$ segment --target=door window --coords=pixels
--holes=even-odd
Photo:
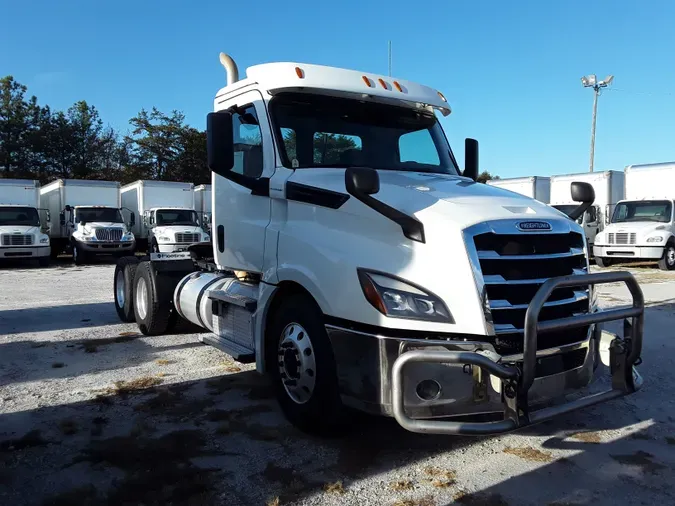
[[[597,209],[595,206],[591,206],[586,212],[586,223],[591,224],[591,223],[595,223],[597,220]]]
[[[234,158],[234,163],[233,172],[254,178],[260,177],[263,171],[262,134],[254,105],[250,104],[239,108],[233,114]]]

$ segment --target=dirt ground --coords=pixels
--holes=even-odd
[[[198,342],[195,333],[148,338],[139,335],[134,324],[119,324],[112,301],[113,263],[77,267],[64,261],[46,269],[0,266],[0,504],[7,505],[204,505],[392,505],[403,506],[482,505],[558,505],[675,504],[675,396],[675,273],[664,273],[648,267],[634,268],[648,302],[642,367],[645,385],[639,393],[508,435],[478,438],[427,436],[405,432],[391,419],[357,417],[353,433],[341,439],[323,440],[306,436],[289,425],[280,414],[268,384],[251,369]],[[608,286],[599,291],[604,306],[625,305],[629,296],[622,286]]]

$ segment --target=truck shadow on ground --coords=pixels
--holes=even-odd
[[[73,304],[67,304],[56,306],[34,307],[6,310],[0,311],[0,335],[7,334],[65,330],[117,324],[119,320],[112,302],[100,302]]]

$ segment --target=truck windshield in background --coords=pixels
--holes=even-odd
[[[442,130],[434,114],[426,111],[343,98],[338,98],[316,95],[287,93],[276,96],[271,102],[272,119],[280,144],[280,151],[283,165],[289,168],[306,168],[366,166],[377,169],[436,173],[458,175],[459,171],[453,155]],[[246,130],[246,118],[252,116],[244,114],[241,129]],[[235,131],[235,143],[238,137],[245,137],[244,133]]]
[[[113,208],[88,208],[77,208],[75,211],[75,221],[79,223],[83,222],[87,223],[94,222],[103,222],[124,223],[119,209]]]
[[[40,227],[40,222],[38,213],[35,208],[27,207],[0,207],[0,226],[16,225],[19,226],[33,226]]]
[[[625,202],[617,204],[612,219],[612,223],[637,222],[658,222],[667,223],[671,221],[672,213],[672,203],[668,201],[653,200],[655,201],[645,201]]]
[[[191,210],[156,210],[156,223],[158,226],[179,225],[199,226],[196,212]]]

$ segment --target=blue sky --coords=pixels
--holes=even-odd
[[[442,91],[453,107],[453,114],[442,122],[461,164],[464,137],[477,137],[481,146],[481,167],[504,177],[578,172],[588,170],[592,93],[580,85],[582,74],[616,75],[612,88],[599,97],[595,170],[620,169],[629,164],[675,160],[675,2],[667,0],[638,2],[629,0],[503,1],[339,1],[245,2],[118,0],[114,2],[72,1],[0,0],[4,28],[0,32],[0,75],[12,74],[42,102],[60,110],[83,98],[98,107],[105,122],[125,131],[129,120],[141,107],[184,110],[189,123],[202,129],[215,92],[224,84],[224,74],[217,57],[220,51],[231,53],[242,68],[267,61],[294,61],[331,65],[387,74],[387,40],[393,43],[393,76],[425,83]]]

